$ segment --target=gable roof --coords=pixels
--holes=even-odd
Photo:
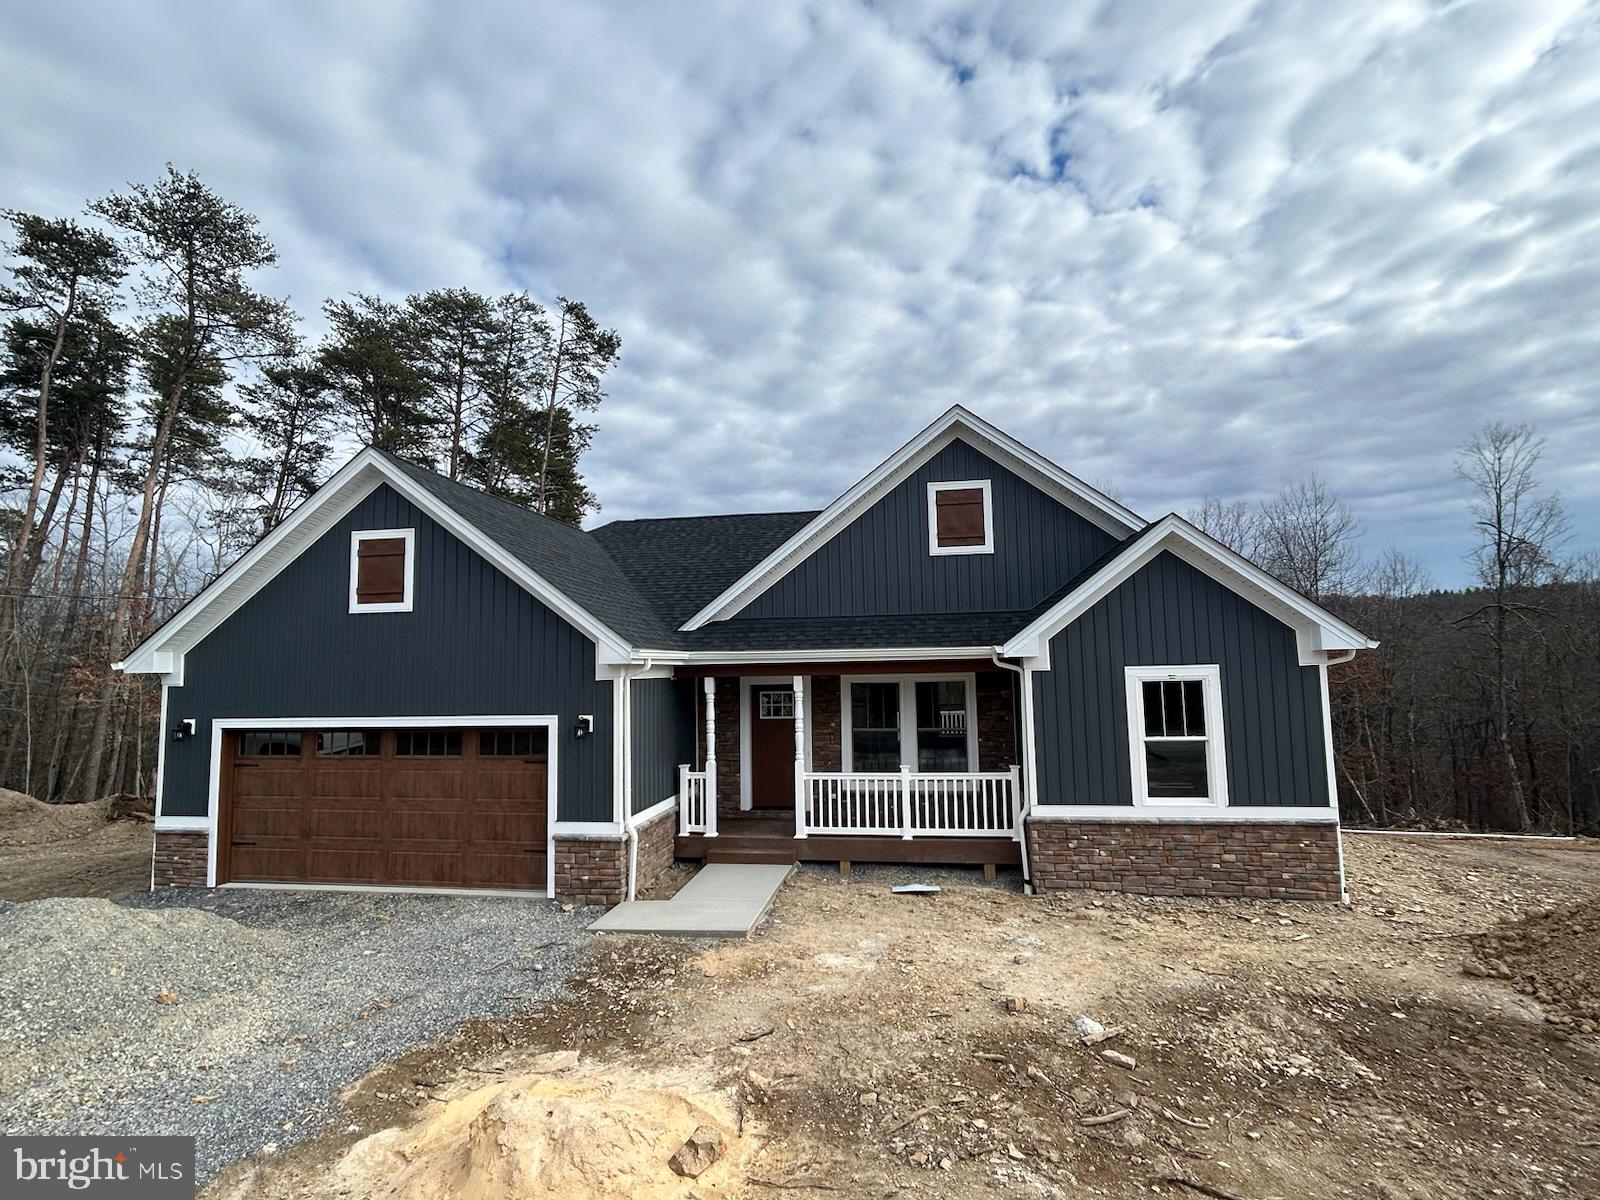
[[[671,629],[635,586],[629,574],[591,533],[423,468],[384,451],[377,451],[387,462],[496,543],[632,645],[653,645],[670,636]]]
[[[1351,625],[1177,515],[1172,513],[1127,539],[1037,609],[1023,627],[1005,642],[1001,652],[1008,657],[1035,658],[1048,665],[1050,639],[1163,551],[1171,553],[1295,629],[1300,665],[1320,664],[1327,653],[1374,648],[1379,645]]]
[[[180,671],[182,653],[205,637],[326,532],[377,486],[385,483],[596,643],[600,661],[626,661],[631,649],[630,636],[597,615],[590,604],[638,634],[653,635],[661,626],[618,569],[580,530],[566,537],[559,523],[455,483],[370,447],[357,453],[314,494],[116,665],[128,673]],[[606,584],[620,589],[621,595],[611,599],[600,594]],[[591,571],[601,582],[588,581]]]
[[[711,600],[680,627],[685,631],[695,631],[712,622],[727,620],[750,603],[952,441],[962,438],[1113,536],[1121,538],[1145,525],[1141,517],[957,404],[945,412]]]

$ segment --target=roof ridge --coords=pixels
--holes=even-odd
[[[617,525],[664,521],[699,521],[757,517],[802,516],[813,516],[821,511],[820,509],[796,509],[747,512],[694,514],[623,518],[615,519],[588,532],[594,532]]]

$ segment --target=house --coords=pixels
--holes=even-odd
[[[1374,642],[1173,514],[1150,523],[959,406],[938,418],[822,511],[632,520],[581,532],[372,449],[360,451],[323,488],[128,656],[121,669],[163,677],[153,884],[485,888],[609,905],[650,884],[671,861],[898,861],[1019,865],[1034,886],[1308,899],[1342,896],[1326,670]]]

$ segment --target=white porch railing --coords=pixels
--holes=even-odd
[[[714,790],[711,771],[692,771],[688,765],[679,765],[679,831],[680,835],[699,834],[717,836]]]
[[[917,772],[849,773],[802,772],[803,812],[797,822],[797,835],[897,836],[906,839],[922,836],[1018,836],[1017,817],[1021,796],[1019,767],[1013,766],[1006,772],[980,773],[921,773]]]

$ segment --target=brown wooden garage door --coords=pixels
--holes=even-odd
[[[221,853],[217,881],[343,884],[543,890],[547,881],[547,729],[535,728],[356,730],[321,729],[230,732],[224,739]]]

